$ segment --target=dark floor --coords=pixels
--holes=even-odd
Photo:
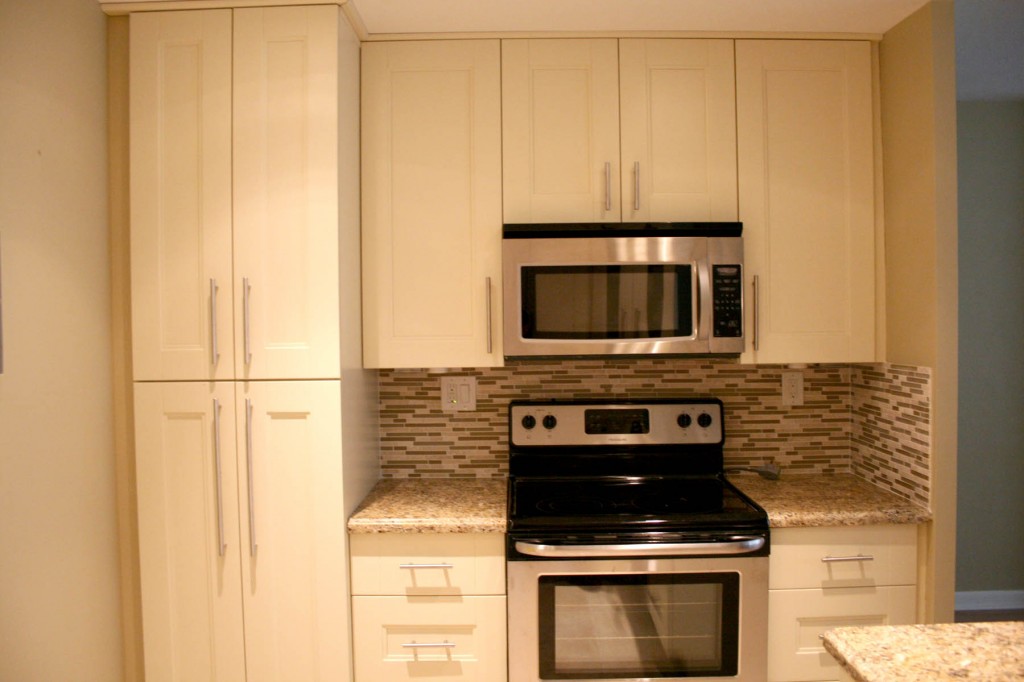
[[[976,611],[955,611],[955,622],[981,622],[1004,621],[1024,621],[1024,610],[980,610]]]

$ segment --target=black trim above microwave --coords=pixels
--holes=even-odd
[[[742,222],[646,222],[644,223],[555,223],[503,224],[503,239],[551,238],[626,237],[647,237],[654,236],[677,237],[742,237]]]

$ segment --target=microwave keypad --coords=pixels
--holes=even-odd
[[[742,282],[741,267],[737,265],[712,265],[713,325],[713,337],[742,337]]]

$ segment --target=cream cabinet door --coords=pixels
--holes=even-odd
[[[340,385],[339,381],[238,382],[236,399],[240,412],[237,424],[239,492],[241,503],[242,589],[245,614],[245,646],[248,682],[285,682],[291,680],[346,680],[349,667],[346,537],[343,498],[340,417]]]
[[[734,53],[733,40],[643,39],[623,39],[619,41],[621,121],[621,189],[623,221],[736,221],[737,215],[736,127]]]
[[[504,682],[507,678],[506,598],[502,596],[411,596],[353,596],[353,619],[358,625],[354,634],[355,682],[396,682],[427,679],[437,682]]]
[[[739,216],[744,225],[748,322],[753,349],[744,355],[744,362],[773,363],[798,362],[869,362],[875,360],[875,248],[871,53],[867,41],[781,41],[739,40],[736,45],[739,182]]]
[[[231,10],[159,12],[133,14],[130,18],[130,188],[133,372],[135,380],[182,379],[228,379],[233,375],[232,303],[231,112]]]
[[[505,223],[583,222],[617,222],[621,220],[619,185],[619,98],[617,41],[613,39],[561,39],[517,40],[502,40],[502,118],[504,217]]]
[[[500,51],[497,40],[367,43],[362,48],[363,307],[364,363],[365,367],[472,367],[501,365],[500,293],[501,205]]]
[[[146,679],[150,682],[243,682],[245,674],[237,485],[235,463],[235,423],[234,390],[230,383],[181,382],[177,383],[140,383],[135,386],[136,478],[137,482],[142,614]]]
[[[234,12],[233,189],[234,214],[236,375],[240,378],[333,378],[340,377],[338,261],[338,7],[331,6],[238,9]]]

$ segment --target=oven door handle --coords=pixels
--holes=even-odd
[[[696,542],[635,544],[635,543],[591,545],[587,544],[559,545],[519,541],[515,541],[515,549],[522,554],[532,556],[547,558],[591,558],[625,556],[645,556],[682,557],[690,555],[739,555],[753,553],[763,548],[766,542],[763,536],[732,536],[725,542]]]

